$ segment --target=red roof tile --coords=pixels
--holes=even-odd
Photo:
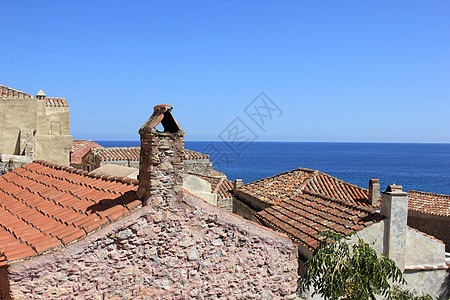
[[[29,94],[13,89],[2,85],[0,85],[0,97],[5,98],[35,98]]]
[[[446,195],[423,192],[411,190],[407,192],[409,200],[408,205],[408,209],[414,211],[420,212],[426,214],[436,215],[439,216],[450,217],[450,195]]]
[[[351,203],[364,206],[370,206],[368,198],[368,190],[343,181],[324,173],[314,170],[300,168],[294,170],[278,174],[274,176],[258,180],[245,185],[240,188],[239,192],[249,195],[269,204],[274,205],[278,204],[287,199],[304,191],[308,191],[339,199]]]
[[[77,150],[86,146],[92,145],[91,146],[91,147],[95,147],[102,148],[104,147],[91,140],[73,140],[71,152],[73,152]]]
[[[183,154],[183,160],[193,160],[208,159],[209,161],[209,155],[198,152],[192,150],[184,149]]]
[[[47,97],[45,98],[46,102],[46,106],[49,107],[69,107],[69,106],[65,98],[53,97]]]
[[[0,177],[0,255],[0,262],[5,256],[7,263],[51,251],[67,245],[85,237],[91,233],[141,207],[141,203],[136,194],[138,180],[117,179],[111,176],[102,176],[69,167],[56,165],[41,161],[34,161],[10,172]]]
[[[294,240],[302,244],[310,249],[315,249],[320,242],[321,236],[317,233],[327,230],[343,234],[348,234],[352,232],[358,231],[370,225],[383,219],[381,215],[368,208],[345,201],[306,191],[294,196],[255,214],[256,219],[265,225],[286,234]]]

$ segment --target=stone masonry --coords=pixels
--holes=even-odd
[[[148,206],[81,241],[57,252],[39,257],[32,260],[14,264],[9,267],[10,287],[13,299],[212,299],[295,299],[297,272],[297,250],[288,238],[210,205],[190,194],[185,194],[184,200],[177,205],[158,210]]]
[[[138,193],[144,205],[163,206],[170,205],[181,199],[182,192],[181,189],[183,182],[181,175],[182,167],[182,158],[184,146],[184,132],[176,122],[171,113],[172,107],[169,105],[159,105],[154,107],[154,112],[147,122],[143,125],[139,131],[141,139],[139,187]],[[164,128],[164,132],[160,132],[155,127],[161,122]],[[151,198],[151,203],[148,202]]]

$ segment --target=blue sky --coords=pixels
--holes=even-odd
[[[0,47],[0,83],[34,95],[41,89],[49,96],[65,97],[70,104],[71,132],[75,139],[112,140],[138,140],[137,130],[151,115],[154,105],[165,103],[173,105],[174,116],[187,133],[186,140],[220,140],[219,135],[237,117],[263,141],[424,142],[450,143],[450,1],[145,1],[7,1],[0,1],[0,32],[2,36]],[[284,112],[267,120],[264,128],[258,127],[243,111],[262,91]]]

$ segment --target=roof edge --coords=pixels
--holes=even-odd
[[[90,177],[96,179],[100,179],[106,181],[117,182],[125,184],[139,186],[139,180],[125,177],[121,177],[98,173],[90,172],[63,165],[54,164],[43,160],[34,160],[33,163],[36,163],[46,167],[52,168],[57,170],[61,170],[65,171],[69,173],[74,173],[83,176]]]

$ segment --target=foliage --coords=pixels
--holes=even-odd
[[[389,292],[389,296],[388,299],[391,300],[432,300],[433,298],[428,294],[423,294],[419,296],[416,291],[411,291],[403,289],[399,286],[397,285],[393,287],[393,289]]]
[[[326,299],[375,299],[375,294],[380,294],[386,297],[391,289],[389,282],[404,284],[405,282],[401,272],[392,260],[384,256],[379,257],[374,249],[360,238],[353,242],[350,240],[352,235],[347,236],[327,231],[320,233],[324,237],[310,259],[305,264],[306,272],[299,278],[299,291],[303,292],[313,287],[314,294],[320,294]]]

